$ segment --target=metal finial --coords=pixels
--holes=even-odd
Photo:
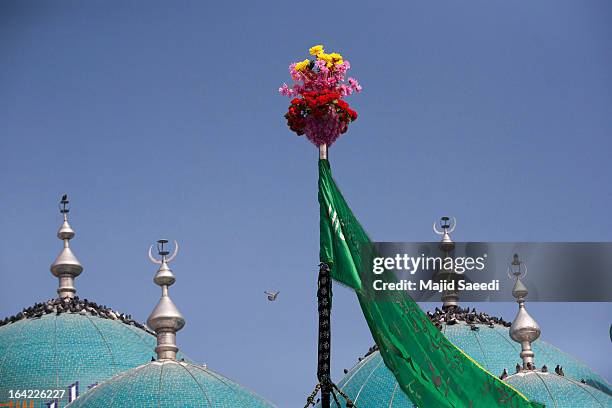
[[[67,194],[64,194],[61,199],[60,202],[59,207],[60,205],[60,213],[64,214],[69,212],[69,208],[68,206],[69,202]]]
[[[513,297],[515,297],[519,306],[518,312],[509,330],[510,337],[515,341],[521,344],[522,349],[520,356],[523,362],[523,369],[530,370],[534,368],[534,353],[531,347],[531,343],[540,337],[541,330],[537,322],[527,313],[525,305],[525,299],[528,293],[527,288],[520,279],[525,277],[527,272],[526,265],[519,258],[518,254],[514,254],[513,259],[508,268],[508,275],[510,279],[515,279],[515,284],[512,291]]]
[[[172,262],[178,253],[179,246],[177,241],[174,241],[174,253],[168,258],[169,252],[165,247],[169,240],[161,239],[157,241],[157,251],[161,258],[160,260],[154,258],[152,254],[153,244],[149,249],[148,257],[153,263],[161,265],[160,266],[154,278],[154,282],[163,288],[163,285],[170,286],[175,282],[175,277],[168,265],[171,261]]]
[[[448,252],[452,251],[455,245],[450,236],[450,234],[455,230],[456,224],[456,218],[452,216],[452,222],[450,217],[444,216],[439,219],[439,225],[440,229],[437,228],[436,222],[434,222],[433,227],[434,232],[442,237],[440,243],[440,247],[443,251]]]
[[[324,160],[326,160],[328,157],[328,148],[327,144],[323,144],[319,145],[319,159]]]
[[[149,249],[148,255],[150,260],[154,263],[160,265],[154,277],[154,282],[162,288],[162,295],[159,301],[147,320],[148,326],[157,333],[157,344],[156,351],[158,360],[165,359],[176,360],[176,354],[178,350],[176,343],[176,332],[182,329],[185,324],[185,319],[169,297],[168,288],[177,280],[168,265],[176,256],[178,252],[178,244],[175,240],[175,246],[174,253],[168,258],[169,253],[164,246],[169,242],[163,239],[157,240],[157,250],[162,260],[155,259],[152,254],[153,244]]]
[[[74,279],[81,274],[83,267],[71,250],[69,242],[75,235],[75,232],[70,225],[68,221],[68,214],[69,210],[68,206],[69,202],[67,194],[65,194],[61,197],[60,204],[60,212],[63,216],[63,222],[57,233],[57,237],[64,242],[64,248],[50,267],[51,273],[59,279],[59,287],[57,291],[59,298],[74,298],[76,291],[74,284]]]
[[[525,277],[527,273],[527,268],[525,263],[520,260],[518,254],[514,254],[512,262],[509,264],[507,273],[510,280],[515,279],[515,284],[512,293],[515,298],[519,301],[524,300],[528,294],[528,291],[526,287],[522,282],[521,279]]]
[[[446,256],[455,249],[455,244],[450,235],[454,230],[456,226],[456,217],[441,216],[438,222],[439,230],[435,221],[433,227],[434,232],[442,237],[439,246]],[[459,306],[459,294],[457,290],[444,290],[441,297],[443,303],[442,308],[444,310]],[[452,278],[453,270],[442,270],[443,275],[441,276],[445,279]]]
[[[169,253],[170,252],[164,249],[164,245],[168,243],[168,240],[162,239],[161,239],[157,241],[158,254],[163,257],[168,255]]]

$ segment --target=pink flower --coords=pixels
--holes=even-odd
[[[357,80],[349,76],[348,81],[352,89],[353,88],[356,92],[360,92],[362,89],[361,85],[359,84]]]
[[[286,83],[282,83],[284,84],[279,88],[279,92],[281,95],[290,97],[297,96],[297,93],[292,89],[290,89]]]
[[[315,62],[315,67],[325,74],[329,71],[327,68],[326,63],[324,60],[320,60],[320,59]]]
[[[336,70],[344,76],[344,75],[348,70],[350,67],[350,63],[347,61],[345,61],[341,64],[336,65]]]

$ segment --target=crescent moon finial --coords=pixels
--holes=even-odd
[[[443,235],[443,232],[438,230],[436,226],[436,222],[434,222],[433,225],[433,231],[438,235]]]
[[[175,258],[178,253],[179,247],[178,243],[175,239],[174,241],[175,247],[173,254],[168,258],[166,262],[170,262]]]
[[[151,245],[148,251],[148,256],[151,261],[152,262],[156,264],[161,264],[162,262],[162,261],[155,259],[152,254],[153,245]]]

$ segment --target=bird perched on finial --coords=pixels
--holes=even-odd
[[[270,301],[275,301],[277,297],[280,292],[280,291],[273,292],[265,291],[263,292],[267,295],[267,299]]]

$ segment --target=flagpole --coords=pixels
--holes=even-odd
[[[332,284],[329,266],[322,262],[319,267],[317,298],[318,302],[319,323],[317,376],[321,389],[321,408],[330,408],[331,378],[330,374],[331,358],[331,305],[332,295],[331,297]],[[328,158],[328,151],[327,144],[321,144],[319,147],[319,160],[325,160]]]
[[[330,396],[332,388],[330,372],[331,360],[331,329],[330,325],[331,321],[331,297],[332,284],[329,267],[326,263],[321,263],[319,269],[317,297],[318,299],[319,325],[318,350],[318,356],[317,377],[321,388],[321,408],[330,408]]]

